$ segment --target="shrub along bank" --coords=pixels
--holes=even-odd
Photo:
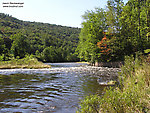
[[[45,63],[40,62],[35,58],[31,55],[32,56],[26,56],[25,58],[21,59],[12,59],[9,61],[0,61],[0,69],[7,69],[22,68],[37,69],[40,68],[49,68],[52,66],[48,65],[43,64]]]
[[[142,56],[138,56],[138,54],[135,59],[133,56],[127,56],[125,62],[124,66],[121,67],[121,72],[119,73],[119,77],[120,85],[118,86],[119,87],[106,89],[105,94],[101,96],[96,95],[92,95],[88,96],[83,100],[81,101],[80,106],[81,108],[76,112],[79,113],[131,113],[135,112],[140,113],[146,113],[150,112],[150,55],[146,58]]]

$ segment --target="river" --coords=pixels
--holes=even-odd
[[[121,70],[117,68],[97,67],[87,66],[87,64],[81,63],[48,63],[53,67],[50,69],[1,69],[0,72],[0,113],[11,113],[15,112],[20,113],[69,113],[75,113],[79,105],[80,100],[84,97],[90,94],[97,94],[95,93],[101,94],[103,93],[103,89],[108,86],[106,86],[99,83],[110,81],[108,80],[116,80],[117,78],[117,72]]]

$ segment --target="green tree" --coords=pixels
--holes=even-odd
[[[0,54],[1,56],[4,52],[5,47],[3,38],[0,37]]]
[[[78,57],[79,55],[80,59],[84,59],[93,63],[97,60],[99,60],[97,55],[98,51],[97,42],[101,40],[103,37],[103,32],[106,28],[105,21],[106,20],[105,17],[105,13],[103,9],[96,8],[95,11],[87,11],[83,16],[84,22],[82,23],[82,27],[81,32],[79,36],[79,43],[76,51],[78,52]]]
[[[112,56],[111,54],[113,60],[123,60],[124,56],[128,55],[135,54],[135,52],[140,51],[142,52],[150,47],[149,34],[149,25],[147,22],[149,17],[148,16],[149,4],[148,0],[129,0],[126,5],[122,8],[122,11],[119,16],[120,30],[113,34],[114,35],[109,44],[111,48],[112,52]]]
[[[149,31],[149,23],[147,23],[149,16],[148,16],[150,4],[148,1],[149,0],[129,0],[126,5],[123,9],[120,20],[122,24],[122,28],[121,32],[122,38],[124,38],[129,42],[132,44],[132,51],[133,53],[137,51],[141,51],[141,52],[145,49],[150,47],[150,45],[149,36],[147,35]]]
[[[56,52],[54,47],[50,46],[50,47],[45,48],[42,53],[43,55],[43,60],[46,62],[57,62],[57,61],[58,57],[57,59],[58,55],[57,57],[57,52]]]
[[[43,36],[44,42],[44,47],[48,47],[52,45],[52,39],[51,41],[52,37],[53,36],[46,34]]]
[[[109,33],[113,33],[118,34],[119,33],[121,28],[121,24],[119,19],[122,11],[123,5],[123,1],[121,0],[108,0],[107,3],[106,16],[105,14],[106,18],[106,23],[108,28],[107,32]]]
[[[25,57],[26,54],[29,53],[30,47],[29,43],[26,36],[20,33],[13,35],[12,38],[13,42],[12,45],[11,50],[15,58],[18,56],[21,58]]]

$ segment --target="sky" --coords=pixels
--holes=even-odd
[[[107,3],[107,0],[0,0],[0,13],[4,13],[7,14],[12,15],[12,17],[16,17],[18,19],[26,21],[36,22],[40,22],[53,24],[72,27],[77,27],[81,28],[81,24],[83,20],[82,17],[83,14],[88,10],[95,10],[93,9],[97,7],[101,8],[105,8]],[[20,4],[16,5],[17,4],[10,4],[11,3],[9,2],[16,3],[25,3],[21,5]],[[10,6],[17,6],[19,7],[2,7],[5,6]],[[124,2],[127,2],[127,0],[124,0]],[[9,3],[9,4],[3,4],[5,3]],[[21,7],[18,6],[23,6]]]

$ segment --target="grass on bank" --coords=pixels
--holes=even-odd
[[[80,61],[82,62],[75,62],[78,63],[89,64],[91,63],[84,61]]]
[[[132,56],[127,56],[125,62],[124,66],[122,66],[121,71],[119,74],[119,77],[120,85],[114,89],[115,88],[112,88],[106,89],[105,94],[101,96],[96,95],[92,95],[88,96],[83,100],[82,100],[80,104],[80,109],[76,112],[79,113],[150,113],[150,56],[146,58],[139,58],[142,56],[137,56],[134,60],[134,57]]]
[[[9,61],[0,61],[0,69],[8,69],[23,68],[34,69],[45,68],[49,68],[52,66],[48,65],[47,65],[39,61],[35,58],[32,56],[26,56],[25,58],[21,59],[13,59]]]

